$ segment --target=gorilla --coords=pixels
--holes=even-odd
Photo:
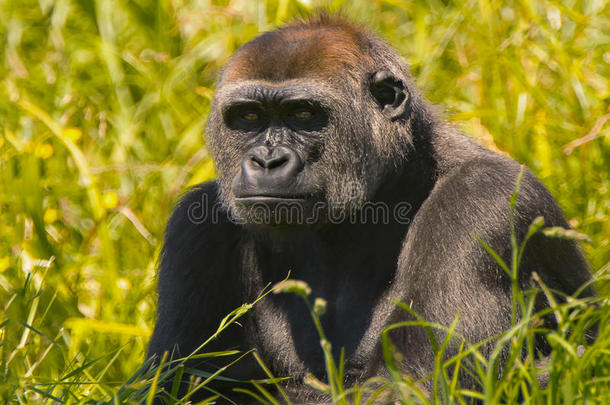
[[[189,355],[216,331],[222,318],[243,303],[253,302],[266,287],[289,277],[306,282],[314,295],[328,303],[321,324],[337,358],[343,349],[346,384],[388,374],[380,349],[380,331],[393,323],[415,318],[395,304],[395,299],[406,304],[424,320],[448,326],[457,318],[456,332],[466,341],[474,344],[511,328],[511,279],[482,244],[482,240],[508,264],[511,260],[511,198],[521,171],[520,164],[474,143],[445,121],[420,94],[400,57],[390,46],[365,29],[339,16],[319,14],[262,34],[238,49],[221,73],[206,130],[209,143],[220,177],[190,189],[178,204],[167,226],[158,277],[158,307],[156,324],[149,346],[148,357],[169,352],[175,357]],[[254,349],[275,377],[291,376],[285,388],[295,402],[322,402],[326,400],[303,383],[307,373],[323,379],[326,368],[318,334],[304,302],[294,294],[265,295],[246,315],[205,346],[204,351]],[[548,287],[564,294],[574,294],[590,281],[590,271],[576,241],[547,238],[540,232],[530,239],[521,261],[518,282],[522,289],[532,288],[534,271]],[[524,169],[514,211],[514,231],[521,242],[535,218],[542,216],[547,226],[569,227],[556,201],[528,169]],[[394,344],[403,355],[402,371],[414,379],[424,378],[434,367],[434,354],[422,327],[404,327],[391,336]],[[252,355],[245,357],[223,372],[222,376],[240,380],[267,377]],[[222,358],[190,363],[190,368],[212,373],[228,361]],[[233,395],[221,380],[210,386],[229,397]],[[463,387],[474,387],[472,375],[458,375]],[[447,353],[457,353],[458,345],[452,343]],[[548,305],[540,293],[537,306]]]

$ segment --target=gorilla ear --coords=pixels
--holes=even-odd
[[[379,105],[383,114],[390,120],[395,120],[401,117],[406,111],[409,95],[403,82],[388,71],[378,71],[371,77],[370,89],[371,93]]]

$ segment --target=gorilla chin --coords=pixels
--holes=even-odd
[[[310,225],[315,222],[307,219],[312,217],[314,204],[308,199],[304,197],[259,195],[255,196],[236,197],[234,201],[234,208],[232,210],[232,218],[235,223],[251,226],[271,226],[275,227],[280,226],[299,226]]]

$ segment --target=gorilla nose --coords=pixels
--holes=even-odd
[[[268,176],[275,177],[279,179],[286,179],[291,178],[297,174],[302,168],[302,163],[297,153],[291,149],[286,147],[281,147],[269,148],[265,146],[259,146],[250,150],[245,159],[243,166],[244,175],[249,176]]]
[[[273,170],[282,166],[288,163],[291,157],[289,152],[285,150],[280,150],[277,148],[270,150],[264,147],[260,147],[254,149],[249,156],[252,162],[256,165],[263,169]]]
[[[282,195],[287,193],[294,186],[296,178],[303,168],[303,163],[300,157],[293,149],[283,146],[272,147],[264,146],[256,146],[246,153],[242,162],[242,170],[240,176],[234,185],[237,196],[250,195]]]

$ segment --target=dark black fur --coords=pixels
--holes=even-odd
[[[190,353],[216,330],[221,319],[237,306],[255,299],[265,285],[290,277],[308,282],[314,297],[323,297],[329,304],[322,325],[336,352],[345,347],[346,375],[350,383],[385,373],[378,345],[383,327],[409,317],[391,302],[392,298],[407,303],[427,321],[448,325],[459,315],[458,332],[469,342],[477,342],[510,328],[511,289],[508,277],[475,238],[475,234],[491,246],[506,262],[510,262],[509,200],[521,168],[516,162],[476,145],[440,119],[421,98],[399,57],[385,44],[364,30],[336,18],[323,16],[262,35],[238,51],[221,77],[207,131],[220,174],[219,180],[194,187],[180,202],[168,224],[159,275],[158,318],[149,348],[149,356],[173,350],[182,356]],[[308,371],[324,379],[324,363],[317,333],[302,300],[291,295],[269,295],[204,351],[255,348],[275,376],[295,377],[289,392],[298,400],[317,400],[301,381]],[[521,264],[521,286],[527,289],[534,270],[549,287],[571,294],[590,279],[587,265],[576,243],[534,236]],[[516,230],[520,241],[536,216],[544,216],[546,225],[568,227],[558,206],[541,183],[526,169],[516,205]],[[404,355],[404,370],[416,379],[425,376],[434,367],[430,345],[421,328],[403,328],[393,338]],[[322,203],[323,215],[311,225],[283,217],[270,221],[251,211],[252,197],[273,213],[278,200],[299,204],[306,216],[312,213],[314,203]],[[328,217],[334,213],[358,213],[367,202],[384,203],[391,213],[398,204],[409,203],[409,212],[398,221],[393,213],[387,221],[336,221]],[[314,121],[293,124],[294,114],[279,102],[291,97],[312,103]],[[265,377],[253,359],[246,358],[222,374],[239,379]],[[263,103],[256,115],[247,115],[252,105],[235,102],[244,99]],[[460,382],[469,387],[473,382],[464,374]],[[213,371],[215,366],[201,363],[200,368]]]

